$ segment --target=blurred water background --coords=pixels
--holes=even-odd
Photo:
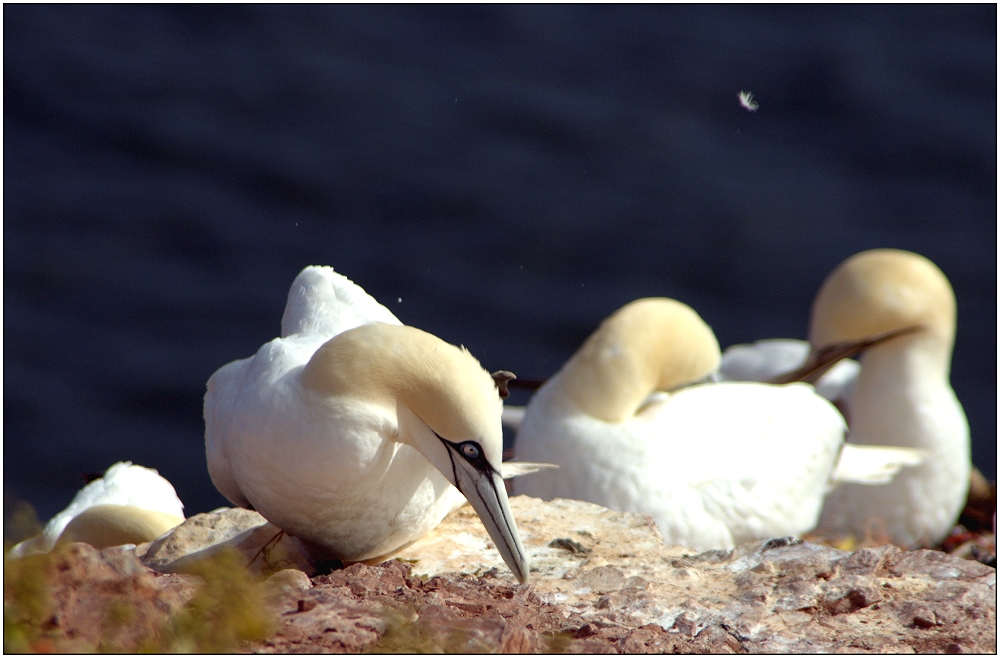
[[[408,323],[467,346],[489,370],[504,368],[524,376],[550,376],[607,314],[634,298],[672,296],[694,306],[726,345],[768,337],[806,337],[810,301],[827,272],[857,250],[889,246],[918,251],[940,265],[955,287],[960,312],[951,379],[973,428],[974,460],[989,478],[996,477],[997,5],[699,6],[300,6],[3,5],[4,24],[4,501],[29,500],[43,520],[65,506],[88,474],[125,459],[156,468],[173,483],[191,515],[226,503],[207,476],[201,400],[211,372],[276,337],[288,287],[304,265],[327,264],[354,280]],[[761,107],[752,114],[737,103],[738,91],[751,90]]]

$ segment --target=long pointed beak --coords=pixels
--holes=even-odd
[[[897,337],[921,330],[925,326],[919,325],[889,332],[870,338],[856,341],[833,344],[811,352],[803,365],[792,371],[771,378],[767,383],[776,384],[785,384],[795,382],[805,382],[814,384],[831,368],[841,360],[853,357],[867,349]]]
[[[461,457],[449,446],[457,488],[463,493],[475,510],[504,560],[520,584],[524,584],[528,581],[529,567],[528,559],[512,514],[501,474],[493,468],[478,468]]]

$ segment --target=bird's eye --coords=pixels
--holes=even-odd
[[[469,459],[477,459],[480,455],[481,450],[478,446],[470,442],[465,443],[461,444],[460,448],[464,456]]]

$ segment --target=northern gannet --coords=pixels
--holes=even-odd
[[[878,520],[895,543],[905,546],[937,544],[950,532],[961,511],[968,491],[971,465],[969,429],[965,413],[950,384],[949,376],[956,324],[956,300],[948,278],[933,262],[915,253],[891,249],[878,249],[855,254],[836,268],[823,283],[814,302],[810,324],[810,343],[816,348],[909,327],[922,329],[869,348],[860,357],[861,368],[846,395],[849,425],[848,441],[855,444],[879,444],[923,449],[929,456],[918,466],[903,471],[887,485],[874,490],[851,484],[841,484],[828,496],[819,527],[861,532],[873,517]]]
[[[665,540],[695,549],[728,548],[745,541],[806,532],[815,526],[843,441],[846,424],[835,408],[806,384],[772,385],[743,382],[709,383],[677,388],[704,379],[716,370],[721,355],[714,333],[691,308],[673,299],[651,298],[631,302],[606,319],[566,364],[536,392],[528,405],[517,436],[517,452],[522,459],[557,463],[560,469],[529,475],[517,481],[517,492],[546,498],[563,497],[590,501],[616,510],[641,512],[653,516]]]
[[[913,327],[912,332],[872,346],[836,377],[831,370],[827,387],[816,387],[843,408],[849,424],[848,445],[880,444],[920,449],[926,456],[917,467],[904,470],[886,486],[874,488],[842,483],[829,495],[820,520],[820,530],[862,536],[873,530],[883,532],[901,546],[936,545],[951,531],[965,502],[971,469],[969,427],[963,410],[950,385],[949,374],[956,322],[956,301],[948,279],[933,262],[915,253],[893,249],[876,249],[855,254],[836,267],[822,284],[813,305],[810,326],[810,343],[780,338],[727,349],[720,371],[725,379],[768,380],[785,371],[797,368],[810,354],[829,346]]]
[[[255,356],[224,365],[209,379],[204,409],[208,466],[215,486],[234,504],[255,509],[269,521],[305,543],[315,557],[361,562],[386,556],[429,532],[451,511],[469,501],[520,583],[528,581],[528,560],[511,513],[501,474],[502,431],[500,421],[502,403],[496,382],[469,353],[419,329],[402,325],[394,315],[351,281],[327,267],[305,267],[292,284],[282,322],[282,336],[263,345]]]
[[[172,485],[155,470],[138,466],[126,461],[117,463],[108,468],[102,477],[91,481],[78,492],[68,507],[50,520],[39,535],[15,545],[9,553],[9,557],[23,557],[31,554],[48,552],[58,543],[77,541],[88,543],[100,549],[123,544],[137,544],[153,540],[184,521],[183,506]]]

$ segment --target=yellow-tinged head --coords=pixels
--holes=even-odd
[[[926,333],[944,341],[950,349],[954,339],[956,316],[955,296],[948,279],[934,263],[921,255],[897,249],[875,249],[853,255],[834,269],[821,286],[813,305],[810,329],[810,341],[814,348],[822,348],[833,344],[870,338],[907,327],[924,326]]]
[[[57,542],[85,542],[99,549],[126,544],[139,544],[152,541],[185,521],[183,517],[155,510],[146,509],[128,505],[110,504],[102,504],[89,507],[71,520],[61,534]]]
[[[304,369],[302,383],[318,392],[333,396],[352,396],[393,406],[399,401],[419,417],[438,434],[452,441],[474,438],[496,442],[496,459],[499,464],[502,448],[502,437],[499,421],[503,405],[493,378],[468,351],[450,344],[424,331],[408,326],[375,323],[348,330],[327,341],[314,355]]]
[[[306,365],[301,377],[302,384],[321,396],[350,397],[396,411],[398,431],[394,439],[408,444],[416,449],[467,498],[480,517],[502,556],[520,582],[527,582],[529,569],[527,554],[521,542],[509,505],[500,470],[502,451],[501,398],[494,379],[466,349],[456,347],[413,327],[377,323],[358,327],[339,334],[321,346]]]
[[[720,351],[717,339],[711,329],[692,308],[676,300],[664,298],[645,298],[630,302],[604,320],[567,363],[558,376],[564,386],[567,397],[588,414],[609,422],[620,422],[632,416],[650,393],[657,390],[668,391],[704,378],[717,369],[720,359]]]

